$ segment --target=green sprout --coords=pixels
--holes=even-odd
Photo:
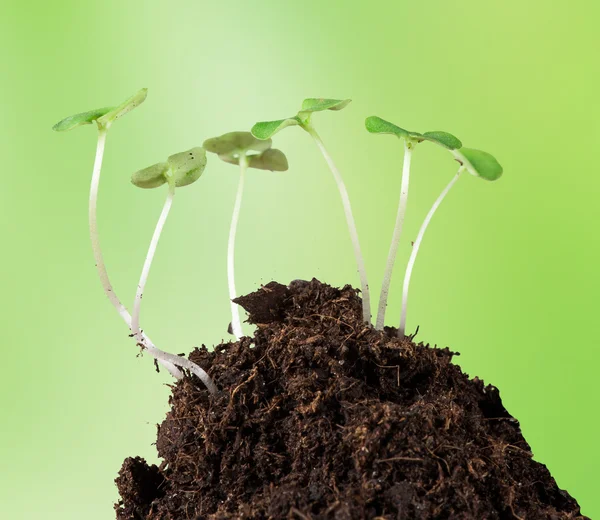
[[[206,151],[217,154],[222,161],[240,166],[240,175],[228,240],[227,265],[229,296],[232,316],[231,329],[236,338],[240,339],[243,334],[238,305],[232,301],[237,297],[235,285],[235,241],[243,193],[246,172],[248,168],[276,171],[286,171],[288,167],[287,159],[283,152],[272,148],[272,139],[258,140],[250,132],[232,132],[206,140],[203,145]]]
[[[360,279],[362,293],[363,313],[364,322],[371,324],[370,296],[366,270],[361,250],[357,231],[347,190],[342,177],[311,121],[312,113],[326,110],[339,111],[346,107],[352,101],[348,99],[344,100],[313,98],[308,98],[303,101],[301,109],[295,116],[281,120],[261,122],[255,124],[252,129],[252,133],[257,139],[267,140],[280,131],[289,126],[299,126],[311,135],[326,161],[333,175],[340,194],[353,247]]]
[[[461,141],[453,135],[446,132],[438,131],[421,133],[409,131],[399,127],[377,116],[371,116],[366,119],[365,124],[367,131],[374,134],[387,134],[394,135],[404,141],[404,152],[399,203],[392,239],[389,250],[381,289],[376,322],[376,329],[380,330],[384,329],[386,311],[392,275],[405,217],[408,197],[410,169],[413,150],[417,144],[427,140],[450,150],[454,150],[462,147]]]
[[[199,377],[212,394],[217,391],[213,382],[206,372],[194,363],[180,356],[169,355],[160,349],[146,347],[140,325],[140,316],[141,304],[150,270],[159,240],[173,203],[176,188],[190,185],[202,175],[206,165],[206,153],[202,147],[196,147],[187,151],[175,154],[169,157],[166,162],[155,164],[134,173],[131,178],[131,183],[140,188],[151,189],[167,184],[168,188],[167,196],[153,234],[143,267],[137,289],[132,312],[131,331],[139,345],[147,349],[150,354],[158,360],[169,362],[186,368]]]
[[[424,221],[420,228],[411,253],[404,277],[400,323],[397,336],[401,338],[405,336],[408,293],[412,272],[421,243],[425,232],[433,216],[443,200],[458,179],[462,172],[466,171],[475,176],[490,181],[494,181],[500,178],[503,172],[502,166],[498,162],[493,156],[486,152],[474,149],[467,148],[451,149],[450,152],[460,164],[458,171],[436,200],[426,216]]]
[[[97,144],[89,197],[89,229],[96,268],[104,291],[109,300],[129,328],[132,329],[132,316],[122,303],[116,294],[109,279],[100,244],[97,223],[97,209],[98,191],[101,174],[106,138],[109,129],[116,120],[143,103],[147,95],[147,89],[144,88],[118,106],[106,107],[72,115],[60,121],[52,129],[59,132],[66,131],[88,124],[96,123],[98,131]],[[196,365],[188,360],[159,350],[145,333],[140,332],[141,345],[159,361],[173,377],[180,379],[184,376],[178,366],[185,368],[197,374],[204,381],[211,392],[215,392],[216,388],[208,376]],[[185,178],[185,174],[180,176],[181,180]]]
[[[189,185],[200,177],[206,165],[206,154],[203,148],[197,147],[188,151],[176,154],[168,158],[166,162],[155,164],[134,173],[131,178],[132,184],[142,189],[153,189],[168,183],[168,190],[166,199],[158,221],[156,225],[146,257],[137,289],[133,307],[131,333],[141,342],[141,332],[139,326],[141,303],[150,269],[161,234],[173,203],[176,187]]]

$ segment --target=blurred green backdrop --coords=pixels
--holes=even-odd
[[[138,358],[122,323],[104,297],[95,273],[87,231],[87,195],[95,144],[92,126],[67,134],[53,134],[50,126],[67,114],[119,102],[143,86],[150,88],[146,105],[117,123],[109,135],[99,205],[100,233],[116,291],[129,303],[165,192],[136,190],[127,180],[131,172],[226,131],[249,128],[255,121],[294,114],[304,96],[351,97],[355,100],[344,112],[318,114],[314,119],[348,183],[376,302],[395,215],[400,182],[401,144],[391,137],[374,137],[364,132],[363,118],[374,113],[414,130],[443,129],[455,133],[469,146],[491,150],[503,164],[506,174],[497,184],[464,177],[439,210],[424,241],[411,286],[408,330],[420,325],[418,339],[459,350],[462,369],[499,387],[506,406],[520,421],[537,459],[547,464],[559,483],[577,498],[587,516],[600,515],[597,469],[600,464],[597,373],[600,363],[598,334],[600,179],[595,153],[599,137],[597,1],[412,2],[388,0],[352,3],[331,0],[198,2],[194,1],[4,2],[0,8],[1,124],[4,181],[0,191],[3,374],[0,380],[0,518],[109,519],[117,496],[113,481],[124,457],[137,454],[155,462],[154,429],[167,410],[168,377],[156,374],[148,357]],[[276,145],[287,152],[292,169],[284,174],[250,171],[238,235],[237,278],[240,293],[270,281],[317,277],[332,284],[359,283],[341,206],[331,175],[307,135],[293,128],[276,137]],[[179,352],[227,338],[228,308],[225,257],[227,233],[237,179],[237,169],[212,159],[201,181],[179,192],[155,260],[144,302],[142,324],[160,346]],[[401,278],[410,243],[430,205],[456,169],[446,153],[425,144],[415,153],[409,212],[388,314],[391,325],[398,320]]]

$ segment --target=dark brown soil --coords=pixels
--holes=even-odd
[[[577,502],[558,486],[546,467],[534,460],[517,422],[504,408],[497,389],[476,378],[470,379],[452,360],[454,352],[393,337],[393,329],[382,334],[361,323],[361,303],[356,291],[348,286],[340,290],[314,280],[283,286],[272,282],[256,293],[238,299],[256,325],[255,337],[217,346],[212,353],[203,347],[189,356],[209,372],[222,392],[211,397],[196,379],[186,378],[173,386],[170,412],[158,429],[157,450],[163,461],[159,469],[138,458],[127,458],[116,481],[122,499],[116,506],[118,520],[257,519],[529,519],[583,519]]]

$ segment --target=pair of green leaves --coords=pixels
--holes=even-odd
[[[376,134],[391,134],[409,141],[423,142],[425,140],[433,142],[446,148],[451,150],[463,147],[461,141],[453,135],[449,133],[441,131],[437,131],[421,133],[409,131],[395,125],[377,116],[371,116],[366,119],[365,124],[367,131]]]
[[[352,101],[349,99],[342,100],[319,98],[308,98],[303,101],[301,110],[295,116],[288,118],[272,121],[259,122],[254,125],[251,132],[256,138],[263,140],[269,139],[278,132],[289,126],[304,126],[310,123],[310,118],[313,113],[326,110],[339,111],[346,107]]]
[[[228,163],[239,165],[241,156],[247,156],[248,167],[258,169],[274,171],[286,171],[288,168],[287,158],[283,152],[277,149],[272,148],[272,139],[261,140],[257,139],[249,132],[230,132],[218,137],[211,138],[205,141],[203,146],[206,151],[217,154],[220,159]]]
[[[371,116],[365,120],[366,129],[371,133],[378,134],[391,134],[406,140],[419,143],[425,141],[429,141],[439,145],[450,151],[457,161],[463,165],[472,175],[491,181],[496,180],[502,175],[503,171],[502,167],[492,155],[486,152],[480,150],[462,147],[462,142],[456,137],[449,133],[441,131],[426,132],[422,134],[417,132],[408,131],[376,116]]]
[[[116,120],[129,112],[144,102],[147,96],[147,89],[143,88],[134,95],[116,107],[106,107],[76,114],[65,118],[53,126],[53,130],[58,131],[67,131],[83,125],[90,124],[96,122],[99,127],[108,127]]]
[[[164,162],[158,163],[138,171],[133,174],[131,178],[131,183],[140,188],[147,189],[157,188],[168,182],[177,187],[181,187],[189,185],[198,180],[204,171],[207,162],[206,151],[201,147],[196,147],[189,150],[172,155]]]
[[[187,151],[172,155],[164,162],[158,163],[134,173],[131,179],[132,183],[138,187],[148,189],[158,187],[168,182],[172,182],[175,187],[186,186],[194,182],[202,175],[207,162],[205,150],[199,146]],[[118,106],[112,107],[106,107],[76,114],[63,119],[52,128],[56,131],[67,131],[88,124],[96,122],[100,128],[106,129],[116,120],[129,112],[144,102],[147,96],[147,89],[143,88]]]

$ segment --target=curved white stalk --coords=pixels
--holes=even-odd
[[[246,154],[242,153],[239,158],[240,172],[240,177],[235,201],[228,242],[227,265],[228,284],[232,318],[232,331],[238,341],[243,335],[238,305],[232,301],[237,297],[235,285],[235,277],[234,273],[235,261],[235,241],[244,187],[245,176],[248,165],[248,160]]]
[[[142,342],[141,332],[139,326],[141,303],[149,273],[156,250],[160,237],[171,208],[173,202],[175,191],[175,184],[169,180],[168,187],[168,194],[158,221],[155,228],[145,260],[137,289],[133,307],[131,329],[138,342]]]
[[[210,377],[203,369],[193,362],[186,358],[165,352],[151,344],[139,343],[153,357],[159,362],[165,366],[168,364],[174,367],[179,366],[188,370],[199,378],[207,388],[211,394],[217,393],[217,387]]]
[[[384,330],[386,309],[392,275],[406,212],[409,184],[409,179],[412,154],[414,145],[405,139],[404,144],[404,155],[400,195],[397,215],[383,279],[380,296],[376,324],[376,329],[380,330]]]
[[[325,159],[335,179],[342,201],[346,219],[354,251],[358,271],[360,279],[362,296],[363,310],[363,320],[371,325],[370,295],[365,265],[360,246],[359,239],[355,223],[347,190],[340,173],[326,149],[322,140],[312,125],[304,123],[303,128],[311,135]]]
[[[398,331],[398,337],[402,338],[405,336],[406,320],[408,294],[411,276],[415,261],[425,232],[434,214],[447,194],[458,179],[464,168],[462,165],[458,171],[436,200],[427,215],[419,231],[412,250],[406,270],[403,287],[402,304],[400,323]]]
[[[106,137],[109,126],[98,127],[98,140],[89,197],[89,227],[90,235],[96,268],[104,291],[109,300],[130,329],[131,329],[131,316],[127,310],[123,305],[115,293],[110,282],[103,258],[99,240],[99,236],[97,226],[97,204],[98,192]],[[175,378],[180,379],[184,376],[176,366],[171,363],[161,361],[161,363],[169,372]],[[143,334],[144,343],[156,348],[145,334]]]

